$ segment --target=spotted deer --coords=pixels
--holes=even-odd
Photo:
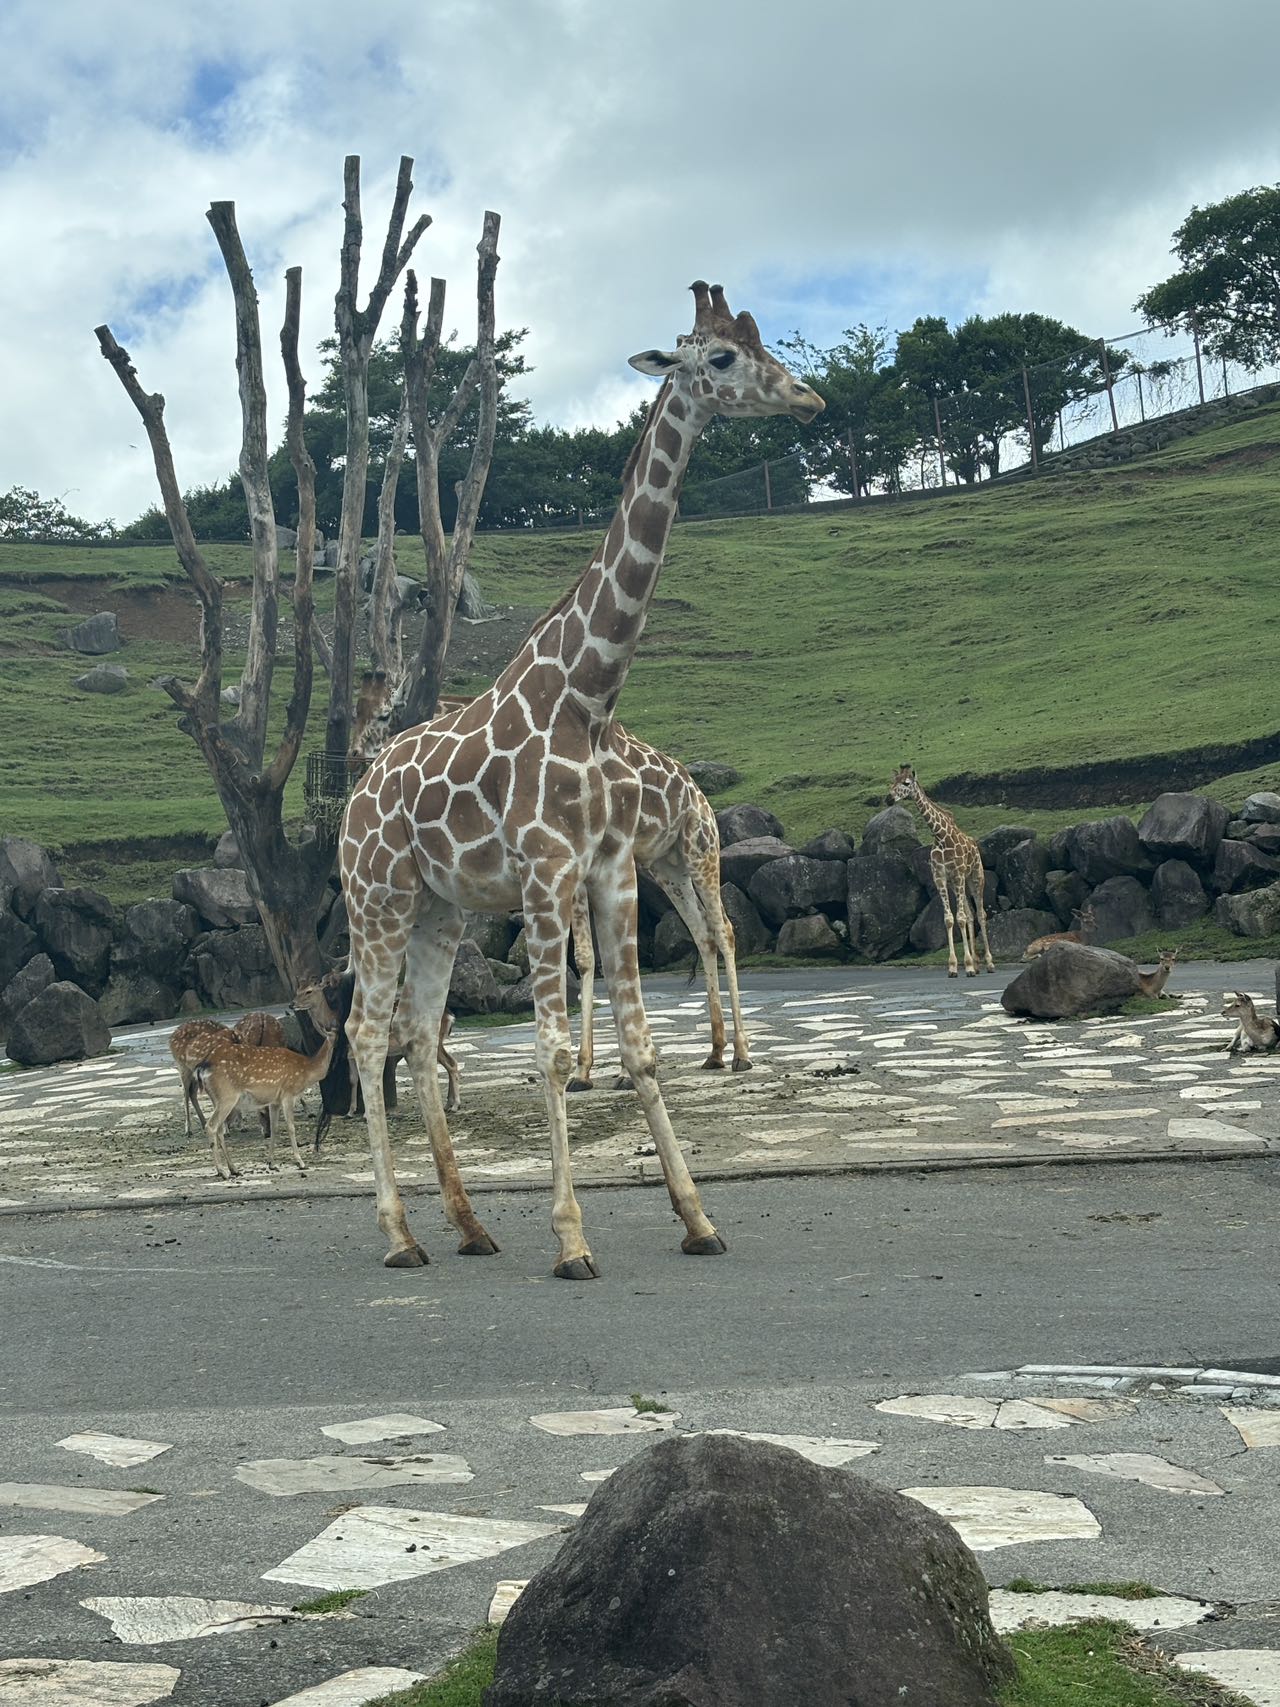
[[[231,1031],[237,1041],[251,1047],[283,1048],[287,1046],[287,1037],[281,1021],[271,1014],[264,1012],[254,1012],[245,1015],[232,1026]]]
[[[1280,1022],[1270,1016],[1259,1015],[1251,998],[1245,992],[1235,991],[1224,998],[1223,1017],[1237,1019],[1237,1029],[1226,1051],[1231,1054],[1250,1051],[1274,1052],[1280,1044]]]
[[[1151,998],[1160,998],[1181,951],[1180,949],[1160,949],[1158,953],[1158,966],[1152,973],[1138,972],[1139,994]]]
[[[197,1068],[207,1059],[211,1049],[219,1039],[232,1037],[231,1029],[216,1021],[201,1019],[184,1022],[169,1035],[168,1046],[179,1073],[182,1085],[185,1136],[193,1137],[192,1114],[194,1110],[202,1130],[207,1126],[196,1095],[195,1077]]]
[[[1062,943],[1084,943],[1093,933],[1096,927],[1096,920],[1093,908],[1087,905],[1082,909],[1073,909],[1072,918],[1077,927],[1073,930],[1046,934],[1033,940],[1024,951],[1023,960],[1034,959],[1049,948]]]

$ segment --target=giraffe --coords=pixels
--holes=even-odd
[[[904,763],[893,776],[888,798],[891,804],[912,799],[935,839],[928,860],[946,920],[949,959],[948,976],[959,975],[953,932],[955,923],[959,924],[966,976],[978,976],[976,941],[973,922],[974,913],[980,925],[987,972],[996,971],[987,936],[983,864],[977,842],[960,830],[952,816],[928,798],[916,779],[913,767]]]
[[[388,1241],[387,1266],[418,1267],[428,1256],[411,1232],[396,1183],[379,1080],[400,970],[406,968],[398,1026],[427,1126],[447,1217],[459,1235],[461,1254],[491,1254],[498,1249],[471,1206],[457,1168],[434,1069],[434,1045],[466,911],[524,911],[535,1004],[536,1054],[549,1125],[558,1277],[583,1281],[598,1275],[572,1185],[564,1095],[573,1064],[566,995],[566,946],[574,894],[585,881],[621,1049],[657,1150],[688,1254],[717,1255],[727,1248],[703,1209],[657,1084],[656,1056],[641,997],[636,945],[636,880],[632,851],[641,794],[617,756],[613,716],[654,592],[689,455],[712,416],[814,418],[825,404],[766,351],[751,315],[730,313],[722,289],[696,282],[694,329],[667,351],[652,349],[631,358],[633,368],[664,380],[624,475],[621,502],[602,544],[580,578],[534,630],[491,688],[463,708],[402,734],[385,747],[352,791],[340,835],[339,860],[348,911],[356,989],[348,1030],[365,1093],[380,1228]]]
[[[720,846],[718,825],[710,803],[681,763],[644,743],[615,723],[615,751],[640,785],[640,807],[633,849],[634,862],[663,889],[693,937],[705,976],[713,1044],[703,1068],[723,1070],[726,1035],[719,988],[718,955],[724,959],[733,1018],[734,1041],[732,1071],[741,1072],[752,1068],[739,994],[733,928],[723,908],[720,891]],[[577,1071],[567,1088],[572,1092],[592,1089],[594,952],[585,887],[574,896],[572,926],[575,956],[581,982],[581,1034]],[[632,1088],[624,1074],[614,1088]]]

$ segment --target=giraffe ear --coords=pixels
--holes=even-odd
[[[629,357],[629,365],[638,371],[654,376],[663,377],[673,368],[679,365],[680,359],[678,353],[652,349]]]

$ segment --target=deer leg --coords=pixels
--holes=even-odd
[[[225,1131],[227,1119],[237,1100],[234,1094],[229,1102],[214,1091],[212,1113],[206,1125],[211,1141],[214,1165],[218,1177],[225,1179],[237,1177],[237,1171],[231,1163],[225,1140]]]
[[[290,1142],[293,1159],[300,1173],[305,1173],[306,1169],[304,1160],[300,1152],[297,1140],[293,1099],[287,1098],[280,1104],[284,1114]]]
[[[274,1157],[275,1147],[276,1126],[278,1115],[278,1104],[268,1104],[262,1111],[266,1117],[264,1128],[264,1133],[267,1167],[269,1172],[276,1170]]]
[[[475,1214],[460,1176],[440,1095],[437,1065],[445,1007],[454,961],[465,923],[462,911],[451,903],[432,895],[426,898],[407,944],[405,981],[397,1015],[397,1031],[425,1119],[446,1216],[459,1235],[460,1255],[494,1255],[499,1248]]]
[[[571,1093],[592,1090],[592,1071],[594,1060],[594,979],[595,951],[591,928],[590,912],[585,885],[580,885],[573,898],[571,917],[572,938],[580,983],[580,1039],[576,1073],[566,1084],[566,1091]]]
[[[637,906],[635,866],[628,848],[599,864],[590,879],[590,897],[600,939],[602,960],[624,1064],[633,1080],[664,1171],[671,1202],[687,1229],[681,1248],[689,1255],[721,1255],[727,1247],[706,1215],[670,1121],[657,1080],[657,1056],[643,1006],[636,944]]]

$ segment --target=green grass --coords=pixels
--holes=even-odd
[[[1162,1591],[1145,1582],[1138,1581],[1073,1583],[1059,1586],[1047,1584],[1024,1578],[1015,1578],[1003,1586],[1011,1592],[1041,1594],[1058,1592],[1109,1596],[1127,1600],[1141,1600],[1158,1598]]]
[[[651,1398],[637,1392],[630,1395],[633,1409],[637,1412],[643,1414],[670,1414],[672,1408],[659,1400]]]
[[[1120,1624],[1098,1621],[1056,1630],[1018,1633],[1011,1642],[1017,1667],[1017,1679],[1000,1694],[1001,1707],[1113,1707],[1248,1707],[1236,1697],[1193,1675],[1176,1669],[1145,1650],[1137,1651],[1129,1631]],[[380,1699],[370,1707],[481,1707],[483,1690],[493,1680],[498,1632],[489,1628],[436,1679]]]
[[[352,1602],[366,1596],[369,1591],[360,1589],[348,1589],[334,1591],[305,1602],[295,1604],[292,1610],[297,1613],[311,1615],[322,1615],[338,1611]]]

